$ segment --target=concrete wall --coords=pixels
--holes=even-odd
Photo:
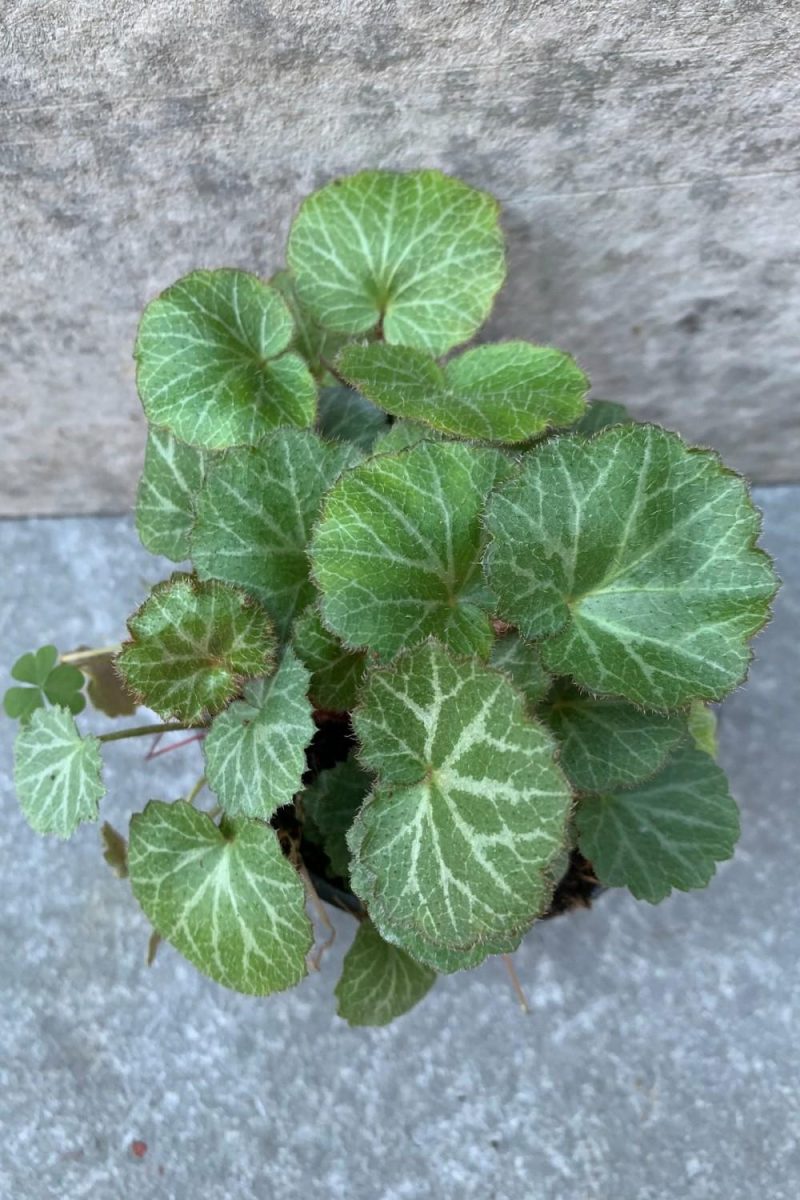
[[[721,449],[730,462],[762,481],[798,478],[800,471],[798,382],[800,114],[796,87],[800,8],[795,0],[550,0],[536,2],[320,0],[278,4],[247,0],[3,0],[0,69],[0,410],[0,513],[120,511],[130,503],[142,455],[144,428],[134,388],[131,351],[138,311],[155,292],[192,267],[231,264],[266,273],[278,264],[291,213],[304,193],[335,175],[368,165],[442,167],[496,193],[504,204],[512,277],[493,319],[493,331],[552,342],[574,351],[602,394]]]

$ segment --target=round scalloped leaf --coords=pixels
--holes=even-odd
[[[362,768],[355,758],[351,758],[319,773],[303,794],[302,805],[304,815],[319,833],[334,875],[344,879],[348,878],[350,866],[350,855],[347,843],[347,834],[373,782],[372,776]]]
[[[189,535],[194,519],[194,504],[204,478],[205,458],[202,452],[179,441],[166,431],[153,428],[149,432],[146,448],[144,466],[137,493],[136,506],[136,526],[141,542],[151,553],[162,555],[177,563],[189,557]]]
[[[190,445],[210,449],[254,443],[279,425],[310,426],[316,417],[316,387],[307,366],[297,354],[285,352],[294,332],[292,316],[279,293],[252,275],[237,269],[197,270],[178,281],[145,307],[136,341],[137,385],[147,419]]]
[[[512,953],[518,949],[526,929],[509,936],[480,942],[470,949],[453,949],[430,942],[416,932],[403,927],[397,934],[383,916],[381,934],[386,941],[405,950],[415,961],[441,974],[451,974],[459,971],[474,969],[490,957]]]
[[[705,887],[715,873],[715,863],[731,858],[739,833],[739,816],[724,773],[704,751],[689,745],[680,748],[660,773],[631,790],[586,798],[579,803],[576,816],[579,849],[591,862],[600,881],[608,886],[627,886],[636,898],[656,903],[668,896],[672,888],[685,891]]]
[[[266,995],[296,985],[306,973],[305,956],[313,944],[312,926],[305,912],[304,888],[298,875],[283,854],[273,829],[259,821],[225,819],[219,829],[208,816],[182,801],[172,804],[153,801],[131,819],[128,865],[133,893],[157,932],[206,975],[226,987],[249,994]]]
[[[99,802],[106,791],[101,778],[100,744],[96,737],[81,737],[69,709],[60,706],[33,711],[30,721],[19,730],[14,746],[14,780],[23,813],[34,831],[68,839],[80,823],[97,820]]]
[[[559,763],[574,787],[581,791],[596,792],[630,787],[653,775],[663,767],[671,753],[687,733],[687,717],[681,712],[668,714],[644,711],[623,700],[591,697],[566,683],[561,683],[539,712],[554,731],[561,747]]]
[[[586,435],[594,434],[612,425],[633,423],[633,419],[624,405],[614,402],[599,399],[590,401],[586,411],[570,432]]]
[[[351,875],[353,890],[365,903],[379,932],[385,924],[390,940],[405,946],[404,931],[409,930],[408,950],[413,954],[415,939],[453,950],[466,950],[520,934],[547,907],[552,889],[549,867],[564,844],[573,795],[555,761],[552,736],[526,714],[521,696],[505,677],[474,659],[458,660],[437,644],[429,642],[399,657],[392,666],[370,672],[353,718],[363,761],[378,774],[378,783],[357,816],[348,840],[353,857]]]
[[[502,443],[521,443],[549,428],[570,425],[584,412],[588,380],[569,354],[549,347],[535,346],[520,340],[476,347],[440,366],[424,351],[381,343],[346,346],[338,359],[338,369],[375,404],[393,414],[426,423],[439,431],[460,437]]]
[[[318,429],[321,435],[330,441],[350,442],[366,453],[371,451],[379,435],[390,428],[386,414],[352,388],[337,385],[321,389],[319,400]]]
[[[333,362],[339,350],[346,339],[346,335],[322,328],[300,301],[291,272],[285,269],[275,273],[269,280],[269,285],[279,291],[291,314],[294,325],[294,332],[288,347],[301,355],[316,378],[325,378],[327,371],[326,364]]]
[[[363,677],[366,663],[366,653],[359,651],[350,651],[323,625],[316,605],[311,604],[300,616],[295,623],[292,634],[292,641],[299,658],[311,672],[310,694],[317,707],[328,710],[343,712],[349,710],[355,703],[357,690]]]
[[[288,259],[302,303],[325,328],[352,334],[364,333],[381,323],[386,342],[418,347],[439,355],[471,337],[486,318],[505,275],[504,245],[494,198],[436,170],[416,170],[404,174],[372,169],[335,181],[305,199],[293,223],[288,244]]]
[[[214,719],[203,745],[207,778],[222,807],[229,815],[255,817],[268,820],[280,805],[289,804],[300,789],[305,765],[305,750],[316,732],[307,695],[310,674],[288,647],[279,666],[269,678],[254,680],[244,685],[244,699],[234,702]]]
[[[690,449],[674,434],[652,426],[634,425],[612,427],[589,439],[557,437],[526,457],[520,475],[499,489],[489,506],[487,522],[493,538],[486,557],[487,577],[497,597],[497,613],[531,639],[549,638],[542,648],[544,666],[554,674],[568,675],[593,692],[621,696],[643,706],[661,710],[679,707],[696,698],[720,698],[743,680],[749,659],[746,641],[765,624],[777,583],[769,558],[754,546],[761,523],[743,482],[710,452]]]
[[[173,716],[191,724],[219,711],[237,692],[243,679],[262,675],[270,668],[276,640],[267,613],[239,590],[217,581],[203,582],[180,572],[156,587],[128,623],[131,639],[123,645],[116,664],[130,691],[165,719]]]
[[[407,953],[383,940],[371,922],[365,920],[359,924],[355,938],[344,959],[341,976],[335,990],[338,1014],[352,1026],[383,1026],[407,1012],[423,999],[436,980],[436,972],[414,961]]]
[[[241,586],[264,604],[282,637],[286,636],[294,618],[315,596],[310,580],[307,544],[324,496],[342,470],[360,457],[353,446],[328,444],[311,431],[279,430],[261,446],[230,451],[210,467],[197,503],[197,515],[191,539],[192,558],[200,578],[216,578]]]
[[[491,666],[503,672],[523,694],[529,705],[535,706],[545,697],[550,688],[551,678],[543,668],[539,648],[520,637],[516,631],[510,630],[497,638],[493,645],[489,661]]]
[[[377,456],[356,466],[339,480],[328,497],[310,548],[314,573],[322,592],[321,611],[325,623],[351,647],[367,647],[388,656],[433,634],[458,652],[489,654],[493,631],[485,609],[492,604],[479,569],[483,540],[482,515],[488,491],[510,468],[500,452],[452,443],[421,443],[404,453]]]

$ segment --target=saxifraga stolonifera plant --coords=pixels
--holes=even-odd
[[[777,582],[769,559],[756,545],[760,524],[743,481],[714,455],[654,425],[633,422],[620,405],[586,399],[588,380],[569,354],[516,339],[457,351],[485,321],[506,271],[496,200],[436,170],[368,171],[329,184],[305,199],[289,232],[287,263],[268,283],[239,269],[198,270],[170,287],[144,309],[136,346],[138,390],[151,428],[137,503],[137,527],[147,549],[192,567],[157,585],[129,621],[129,639],[113,653],[41,649],[17,661],[5,709],[21,722],[15,750],[15,786],[32,828],[64,837],[99,814],[102,742],[174,729],[196,731],[205,771],[187,799],[151,802],[132,817],[128,839],[104,825],[105,856],[130,883],[155,932],[221,985],[261,996],[298,984],[314,960],[312,914],[326,901],[352,912],[358,926],[337,987],[339,1012],[353,1024],[383,1024],[418,1002],[437,977],[514,950],[532,923],[600,885],[621,887],[654,904],[676,889],[702,888],[733,850],[739,830],[737,809],[714,755],[714,719],[709,707],[744,681],[749,640],[766,622]],[[82,737],[76,725],[87,675],[89,698],[114,715],[145,705],[164,721]]]

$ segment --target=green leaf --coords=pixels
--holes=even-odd
[[[726,776],[707,754],[691,745],[679,749],[662,772],[632,790],[584,798],[576,809],[580,851],[591,861],[600,881],[611,886],[628,886],[635,897],[655,904],[666,897],[673,888],[688,890],[707,886],[715,871],[715,863],[730,858],[739,835],[739,820],[736,804],[729,794]]]
[[[323,848],[330,862],[332,873],[345,880],[349,878],[350,856],[346,836],[373,782],[373,777],[352,757],[320,773],[302,795],[302,806],[305,817],[310,819],[322,839]]]
[[[222,808],[230,815],[256,817],[266,820],[282,805],[291,803],[294,794],[300,790],[305,764],[305,750],[313,736],[315,729],[307,696],[309,673],[288,647],[280,664],[271,677],[248,682],[244,689],[244,699],[233,703],[215,718],[203,746],[208,782],[217,795]]]
[[[147,306],[140,322],[135,351],[138,389],[148,420],[190,445],[210,449],[253,443],[281,425],[310,426],[315,419],[316,387],[307,366],[296,353],[284,353],[294,333],[292,316],[279,293],[250,274],[237,270],[195,271],[175,283]]]
[[[317,606],[312,603],[295,622],[292,637],[293,644],[300,659],[311,672],[310,694],[317,707],[333,711],[347,711],[354,705],[358,688],[363,677],[366,661],[365,653],[346,649],[338,638],[323,626]]]
[[[300,300],[322,325],[332,330],[355,334],[367,332],[381,322],[385,341],[425,349],[438,355],[471,337],[486,318],[505,275],[504,241],[498,223],[498,206],[495,199],[433,169],[399,173],[373,169],[333,182],[305,199],[293,223],[288,244],[288,259]]]
[[[121,879],[128,878],[127,851],[127,841],[110,823],[104,822],[101,828],[101,837],[104,859],[116,876]]]
[[[242,592],[218,581],[202,583],[192,576],[176,573],[167,581],[157,585],[128,623],[131,639],[123,645],[116,664],[130,690],[164,719],[172,716],[193,724],[220,710],[237,693],[243,679],[261,675],[270,669],[275,642],[271,624],[263,609]]]
[[[97,820],[99,802],[105,792],[101,777],[101,759],[98,739],[94,737],[81,738],[69,709],[60,706],[47,709],[37,709],[16,736],[14,752],[14,780],[23,813],[34,830],[44,834],[52,833],[61,838],[69,838],[81,822]]]
[[[500,489],[489,506],[487,522],[493,537],[487,555],[487,577],[497,596],[497,613],[531,639],[548,638],[542,648],[543,665],[555,675],[569,675],[592,692],[618,695],[655,710],[679,707],[696,698],[719,698],[742,681],[749,659],[746,641],[764,625],[777,584],[769,558],[754,546],[761,524],[743,482],[710,452],[688,449],[677,436],[655,427],[636,424],[609,428],[589,440],[573,437],[552,439],[526,458],[519,475]]]
[[[422,441],[436,441],[447,440],[444,435],[430,427],[418,422],[403,420],[398,420],[384,433],[377,438],[373,448],[373,454],[394,453],[408,449]]]
[[[582,791],[596,792],[630,787],[660,770],[675,747],[687,734],[687,721],[684,713],[665,714],[642,711],[626,701],[591,697],[563,681],[556,688],[541,712],[556,735],[561,747],[560,764],[573,786]]]
[[[539,647],[527,642],[514,631],[510,630],[497,638],[493,645],[489,661],[491,666],[503,672],[522,693],[529,705],[536,705],[546,696],[551,684],[551,679],[542,666]]]
[[[177,563],[189,557],[189,535],[193,524],[195,499],[203,481],[205,466],[205,458],[202,452],[179,441],[164,430],[150,429],[147,441],[144,466],[137,493],[136,508],[136,525],[141,542],[151,553],[162,555]]]
[[[590,435],[598,432],[612,425],[633,423],[633,419],[624,405],[614,402],[603,400],[591,400],[586,412],[576,423],[572,432],[584,435]]]
[[[525,930],[548,904],[552,888],[549,867],[565,842],[572,795],[555,761],[552,736],[526,714],[522,698],[504,676],[473,659],[458,660],[436,644],[429,642],[398,657],[393,666],[369,673],[354,720],[363,762],[378,773],[378,783],[360,811],[348,839],[353,858],[351,873],[353,889],[366,905],[379,931],[414,954],[419,942],[466,952],[484,943],[506,942]]]
[[[717,718],[715,712],[706,705],[699,701],[694,701],[689,708],[688,717],[688,727],[691,738],[696,746],[716,760],[718,752],[717,733]]]
[[[275,273],[269,281],[270,286],[279,291],[291,314],[294,324],[294,332],[289,347],[304,358],[313,374],[322,380],[327,374],[326,364],[332,363],[346,339],[346,335],[328,330],[319,325],[300,301],[291,272],[282,270]]]
[[[281,851],[276,835],[268,825],[247,819],[227,820],[218,828],[208,816],[182,801],[170,805],[153,800],[131,822],[128,862],[133,893],[158,933],[204,973],[222,985],[247,994],[264,995],[294,986],[306,973],[305,957],[313,942],[311,923],[306,915],[303,882]]]
[[[379,434],[389,429],[386,414],[353,389],[337,385],[321,389],[319,400],[318,428],[323,437],[333,441],[350,442],[366,453],[371,451]]]
[[[4,697],[4,708],[8,716],[26,723],[35,710],[44,706],[46,702],[65,707],[74,715],[82,711],[86,702],[82,692],[84,677],[76,667],[68,664],[58,664],[58,652],[55,646],[47,645],[34,652],[23,654],[15,663],[11,670],[11,676],[20,682],[32,686],[13,687],[7,690]]]
[[[335,990],[338,1015],[347,1020],[351,1026],[383,1026],[407,1012],[423,999],[436,980],[436,972],[415,962],[407,953],[383,940],[371,922],[363,921],[359,925],[355,938],[345,957],[341,976]]]
[[[230,451],[210,468],[198,501],[196,522],[191,541],[192,556],[199,575],[238,584],[262,602],[272,618],[282,638],[287,636],[295,615],[314,599],[314,589],[309,579],[307,544],[325,494],[341,471],[359,456],[352,446],[327,444],[311,431],[280,430],[258,448]]]
[[[405,950],[415,962],[428,967],[441,974],[451,974],[460,971],[474,969],[490,957],[512,953],[518,949],[525,930],[506,937],[483,941],[469,949],[453,949],[432,943],[405,927],[396,933],[387,920],[382,918],[381,936],[389,943]]]
[[[314,575],[322,591],[322,612],[324,623],[352,647],[368,647],[385,656],[433,634],[459,652],[490,653],[492,627],[484,608],[492,604],[480,574],[480,555],[483,542],[482,513],[488,491],[510,468],[500,452],[457,444],[424,442],[398,455],[379,455],[356,466],[339,480],[329,495],[311,546]]]
[[[425,351],[382,343],[346,346],[337,360],[340,372],[378,406],[401,417],[421,421],[443,432],[461,437],[506,443],[521,443],[551,427],[569,425],[583,413],[588,381],[570,356],[554,348],[535,346],[521,340],[480,346],[448,361],[443,368]]]

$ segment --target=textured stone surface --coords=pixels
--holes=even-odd
[[[744,836],[734,861],[723,866],[707,893],[679,895],[653,909],[620,893],[607,895],[591,910],[535,928],[516,958],[533,1012],[520,1015],[499,962],[441,980],[421,1006],[387,1030],[352,1031],[334,1016],[332,990],[350,933],[346,917],[322,973],[288,994],[265,1001],[232,995],[199,976],[167,946],[149,971],[143,962],[148,930],[129,893],[100,860],[97,828],[84,828],[69,845],[36,838],[20,817],[8,778],[12,728],[0,719],[2,799],[0,902],[0,1195],[18,1200],[248,1200],[346,1197],[350,1200],[562,1200],[572,1196],[595,1200],[795,1200],[800,1182],[800,1106],[795,1059],[800,931],[797,920],[798,754],[800,579],[800,488],[759,491],[767,519],[765,539],[786,582],[771,627],[759,638],[752,683],[729,700],[721,722],[722,756],[743,809]],[[124,618],[160,567],[137,550],[128,520],[0,522],[0,640],[5,668],[16,653],[42,641],[101,643],[118,638]],[[123,828],[126,813],[150,796],[175,797],[200,773],[196,745],[144,764],[142,742],[109,747],[104,815]],[[147,1143],[143,1158],[131,1149],[133,1141]]]
[[[278,265],[292,212],[304,193],[335,175],[367,166],[440,166],[496,193],[503,202],[512,274],[491,330],[558,344],[576,353],[599,394],[629,402],[638,414],[661,419],[693,440],[717,445],[732,464],[766,482],[798,478],[800,413],[797,394],[800,236],[796,208],[800,145],[796,60],[800,13],[794,0],[609,0],[605,2],[437,0],[268,3],[259,0],[50,0],[5,0],[0,15],[0,241],[5,285],[0,298],[0,403],[5,423],[0,452],[0,513],[124,511],[132,495],[145,440],[130,358],[138,311],[153,294],[193,267],[230,264],[266,273]]]

